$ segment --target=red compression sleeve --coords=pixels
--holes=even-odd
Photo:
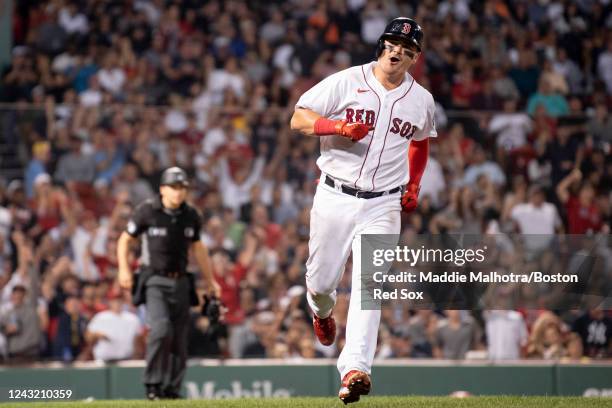
[[[315,121],[314,126],[314,131],[315,135],[332,135],[336,133],[335,127],[338,121],[328,119],[323,117],[320,117]]]
[[[419,185],[427,163],[428,158],[429,146],[428,138],[421,141],[412,140],[409,147],[408,157],[409,159],[409,171],[410,179],[409,184]]]

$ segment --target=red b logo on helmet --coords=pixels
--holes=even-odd
[[[411,25],[408,23],[403,23],[402,33],[404,34],[408,34],[409,33],[411,29]]]

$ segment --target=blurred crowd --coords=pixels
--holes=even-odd
[[[335,356],[342,345],[350,290],[350,261],[340,287],[335,311],[340,335],[334,347],[324,347],[315,341],[305,300],[305,262],[308,256],[309,212],[317,179],[318,140],[291,133],[287,124],[298,96],[330,73],[373,60],[376,40],[391,17],[411,16],[423,26],[426,46],[411,74],[435,96],[438,138],[432,141],[417,212],[403,216],[403,230],[418,233],[600,234],[609,237],[612,212],[612,3],[605,1],[444,0],[440,1],[349,0],[268,2],[167,0],[20,0],[14,4],[12,60],[0,75],[1,148],[16,160],[0,162],[2,176],[18,172],[0,182],[0,359],[21,363],[43,359],[112,361],[142,357],[147,330],[141,309],[135,309],[116,283],[116,241],[135,205],[157,193],[160,171],[175,164],[187,170],[193,179],[188,199],[204,214],[202,239],[211,251],[214,272],[222,287],[226,323],[213,326],[194,308],[190,343],[190,356],[304,358]],[[465,311],[383,310],[378,357],[518,359],[524,357],[575,360],[612,357],[612,319],[609,311],[594,309],[563,314],[545,310],[469,312]],[[609,251],[603,261],[612,270]]]

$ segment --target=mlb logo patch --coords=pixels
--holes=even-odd
[[[404,34],[408,34],[411,30],[411,25],[408,23],[403,23],[402,33]]]

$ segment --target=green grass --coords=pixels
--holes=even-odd
[[[445,397],[363,397],[360,402],[348,405],[352,408],[386,408],[390,407],[429,408],[581,408],[612,408],[612,398],[556,397],[521,397],[497,396],[495,397],[473,397],[461,399]],[[147,408],[151,407],[164,408],[180,408],[184,407],[197,408],[278,408],[282,407],[297,408],[309,408],[344,407],[343,403],[336,398],[309,398],[304,397],[284,399],[245,399],[223,400],[192,400],[151,402],[140,400],[116,400],[87,402],[82,401],[64,402],[34,402],[26,404],[20,403],[3,403],[0,407],[40,407],[51,408],[74,407],[80,406],[88,408]]]

